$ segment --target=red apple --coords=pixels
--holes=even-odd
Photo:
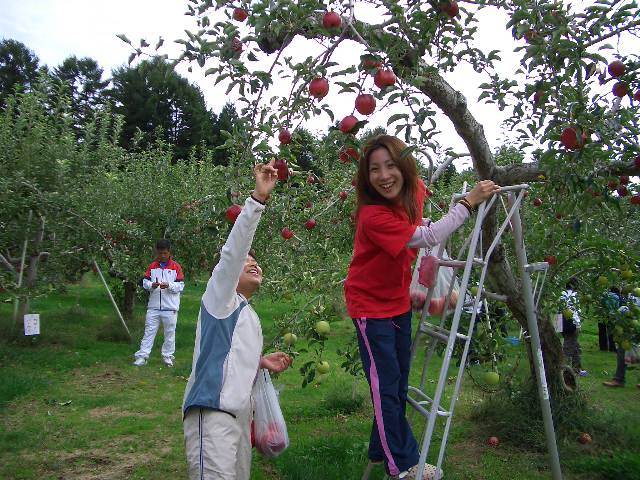
[[[427,187],[425,187],[425,198],[429,198],[433,195],[433,191],[431,190]]]
[[[348,196],[347,192],[343,191],[340,191],[339,194],[339,198],[344,201],[345,200],[346,200]]]
[[[231,47],[233,51],[237,53],[241,53],[243,50],[243,44],[240,40],[239,38],[235,37],[232,41]]]
[[[351,132],[355,126],[357,124],[358,120],[355,116],[351,115],[348,115],[342,119],[339,125],[339,129],[344,133],[346,134]]]
[[[578,442],[584,445],[592,442],[592,438],[588,433],[582,432],[578,438]]]
[[[562,131],[560,141],[564,147],[570,150],[574,150],[580,148],[580,142],[579,144],[577,133],[575,129],[571,127],[567,127]]]
[[[615,96],[619,97],[623,97],[627,95],[628,91],[628,86],[626,83],[622,82],[618,82],[612,87],[612,92]]]
[[[536,207],[540,207],[542,204],[542,200],[540,198],[536,198],[535,200],[534,198],[533,205]]]
[[[421,310],[423,307],[426,299],[426,295],[424,292],[420,291],[414,291],[410,293],[411,304],[413,309],[416,310]]]
[[[617,188],[617,192],[620,197],[624,197],[628,195],[628,190],[626,186],[622,185]]]
[[[376,105],[376,101],[373,95],[369,94],[359,94],[355,101],[355,107],[357,111],[363,115],[370,115],[375,109]]]
[[[323,27],[326,29],[338,28],[341,24],[341,18],[336,12],[330,11],[324,14],[322,22]]]
[[[621,175],[619,179],[621,185],[627,185],[629,182],[629,176],[627,175]]]
[[[310,209],[314,206],[313,205],[311,201],[309,201],[305,204],[305,208]]]
[[[233,11],[233,19],[237,21],[242,22],[248,17],[248,14],[246,10],[242,8],[235,8]]]
[[[385,87],[393,85],[396,81],[396,77],[391,69],[379,69],[376,73],[374,77],[374,84],[381,89],[385,88]]]
[[[617,78],[623,75],[625,71],[625,66],[623,62],[619,60],[613,60],[608,66],[608,71],[611,76],[615,78]]]
[[[287,240],[291,239],[294,235],[294,233],[288,228],[286,227],[281,230],[281,236],[286,240]]]
[[[284,128],[279,131],[279,133],[278,138],[281,144],[290,144],[292,136],[288,129]]]
[[[544,257],[544,261],[548,263],[550,265],[556,265],[557,263],[557,258],[553,255],[549,255]]]
[[[453,18],[457,16],[459,12],[459,7],[456,1],[452,0],[444,4],[441,8],[441,10],[445,13],[451,18]]]
[[[556,219],[558,220],[562,219],[562,214],[560,213],[556,213],[555,216]]]
[[[232,205],[226,209],[225,213],[225,217],[227,221],[233,224],[236,220],[242,210],[240,206],[236,204]]]
[[[314,176],[310,174],[307,178],[307,183],[311,185],[312,184],[316,183],[316,180]]]
[[[274,168],[278,169],[277,170],[278,179],[281,181],[286,181],[289,177],[289,171],[287,162],[283,159],[277,159],[274,163]]]
[[[353,177],[351,181],[351,185],[354,187],[358,186],[357,185],[357,181],[356,177]]]
[[[375,57],[371,55],[366,55],[362,61],[362,68],[366,70],[370,70],[374,68],[378,68],[382,66],[382,62]]]
[[[312,79],[309,85],[309,90],[311,95],[316,98],[322,98],[328,94],[329,88],[329,84],[326,78],[320,77]]]
[[[640,205],[640,194],[636,194],[632,196],[630,200],[630,203],[634,205]]]
[[[339,154],[339,158],[342,163],[349,163],[353,161],[358,161],[360,157],[358,152],[355,148],[351,147],[345,147],[340,150]]]
[[[609,189],[610,190],[612,191],[616,189],[618,186],[617,182],[613,180],[610,180],[607,185]]]
[[[640,90],[637,90],[634,94],[633,98],[635,98],[633,99],[640,102]]]
[[[306,229],[311,230],[314,228],[315,228],[316,224],[317,223],[315,219],[308,219],[305,223],[304,225]]]
[[[494,436],[492,436],[488,438],[487,443],[489,446],[496,447],[499,445],[499,441],[498,437]]]

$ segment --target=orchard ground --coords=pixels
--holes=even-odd
[[[151,479],[186,478],[180,406],[186,382],[190,372],[196,316],[205,281],[189,282],[182,300],[177,332],[176,368],[168,369],[160,361],[158,337],[150,362],[140,369],[131,364],[143,327],[144,305],[137,306],[133,342],[126,340],[104,291],[90,273],[82,282],[56,294],[35,301],[32,310],[41,314],[42,334],[37,338],[9,342],[0,339],[0,479]],[[354,332],[349,319],[335,319],[331,324],[325,359],[331,363],[331,372],[303,389],[298,369],[310,354],[300,355],[291,369],[274,380],[284,387],[280,400],[288,425],[291,444],[288,450],[272,462],[255,454],[252,479],[301,479],[308,480],[359,479],[367,462],[366,451],[372,413],[364,380],[357,381],[357,396],[365,401],[352,401],[353,378],[339,369],[336,348],[347,345]],[[615,354],[598,351],[596,322],[586,321],[581,336],[584,365],[590,375],[580,379],[580,387],[594,409],[588,432],[593,438],[592,444],[581,445],[577,440],[581,430],[564,429],[558,445],[566,479],[640,478],[640,404],[640,369],[629,370],[627,388],[607,389],[600,384],[611,377],[615,366]],[[444,469],[446,479],[550,479],[541,424],[534,414],[512,420],[495,409],[491,395],[466,375],[461,400],[457,406]],[[277,301],[258,295],[254,304],[263,322],[266,345],[278,334],[273,325],[274,318],[295,306],[293,301]],[[4,302],[0,304],[0,324],[4,340],[11,323],[12,304]],[[514,347],[505,365],[520,360],[517,375],[526,375],[527,369],[523,347]],[[497,447],[486,444],[491,435],[500,438]],[[418,382],[418,370],[413,372],[413,385]],[[379,468],[371,479],[383,478]],[[300,338],[295,348],[307,344]]]

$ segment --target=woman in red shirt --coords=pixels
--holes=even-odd
[[[415,160],[412,155],[401,155],[408,146],[397,138],[386,134],[372,138],[365,147],[364,158],[360,161],[357,177],[357,222],[353,255],[345,284],[346,305],[356,327],[363,366],[369,385],[374,408],[374,421],[370,439],[368,456],[374,462],[384,462],[386,470],[392,478],[413,479],[419,458],[418,446],[405,416],[410,360],[411,330],[411,309],[409,293],[412,267],[419,247],[433,247],[445,239],[463,223],[477,205],[499,190],[498,186],[489,180],[479,182],[474,189],[438,222],[422,221],[422,210],[425,194],[425,185],[419,178]],[[440,478],[432,465],[426,465],[424,479]]]

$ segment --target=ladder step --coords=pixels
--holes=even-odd
[[[529,272],[540,271],[546,271],[548,268],[549,264],[546,262],[537,262],[533,263],[527,264],[525,266],[525,271]]]
[[[418,400],[414,398],[409,395],[407,397],[407,402],[417,411],[423,416],[427,417],[431,415],[430,408],[433,402],[433,400],[421,390],[415,387],[409,386],[408,389],[409,393],[417,394],[415,395],[422,397],[422,400]],[[440,405],[437,410],[437,415],[441,417],[447,417],[451,415],[451,412],[444,410]],[[429,407],[429,409],[425,408],[425,405]]]
[[[446,329],[439,326],[434,325],[427,322],[423,322],[420,326],[420,331],[423,333],[444,343],[448,343],[450,331]],[[469,337],[461,333],[456,333],[456,340],[467,341]]]
[[[462,260],[457,260],[439,259],[438,262],[441,266],[446,266],[454,268],[464,268],[467,262]],[[484,266],[486,262],[480,258],[473,258],[473,265],[478,266]]]

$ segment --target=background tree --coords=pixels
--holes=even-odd
[[[157,136],[173,146],[176,158],[184,159],[188,157],[189,149],[203,142],[209,146],[214,145],[213,130],[214,116],[207,110],[203,95],[198,87],[194,86],[174,71],[172,66],[160,58],[149,61],[143,61],[134,68],[122,67],[113,72],[111,95],[115,105],[115,112],[122,115],[125,120],[122,131],[121,144],[128,150],[132,145],[137,130],[143,132],[142,147],[153,144]]]
[[[18,88],[23,91],[28,90],[37,79],[39,68],[39,60],[37,56],[22,43],[18,41],[10,39],[5,39],[0,42],[0,107],[5,104],[7,96],[11,95]]]
[[[79,59],[74,55],[67,58],[57,67],[52,71],[52,77],[66,87],[66,92],[71,98],[71,106],[74,122],[74,126],[78,131],[90,121],[96,112],[104,108],[106,100],[106,88],[109,84],[109,80],[103,80],[103,70],[95,60],[87,57]]]

